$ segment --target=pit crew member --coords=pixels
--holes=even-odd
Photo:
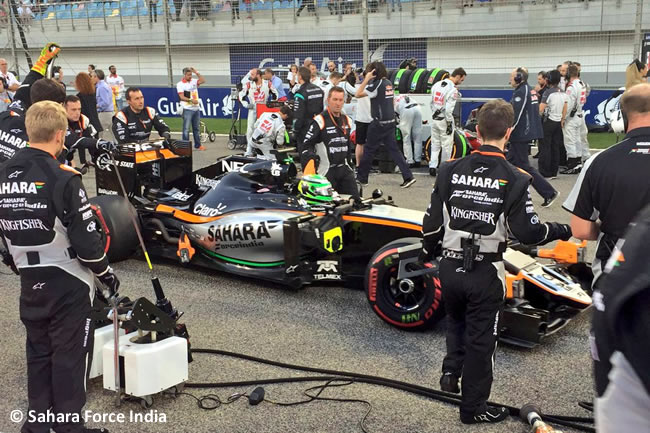
[[[261,71],[255,67],[246,75],[242,81],[242,89],[238,95],[243,107],[248,109],[247,132],[247,148],[244,156],[254,156],[252,145],[252,135],[254,130],[254,126],[257,119],[257,103],[265,104],[272,94],[274,99],[278,99],[278,93],[270,81],[263,79]]]
[[[156,129],[160,136],[168,140],[171,138],[170,129],[153,108],[145,106],[144,99],[140,88],[131,87],[126,90],[126,99],[128,106],[119,111],[113,118],[113,134],[119,144],[134,142],[140,142],[148,140],[151,134],[152,128]]]
[[[610,256],[631,221],[650,201],[650,173],[648,166],[650,145],[650,84],[640,84],[632,87],[624,93],[620,100],[621,110],[625,123],[626,135],[623,141],[591,157],[585,164],[569,196],[562,206],[572,214],[571,224],[575,237],[586,240],[598,240],[592,266],[594,277],[594,304],[599,297],[599,279]],[[605,389],[598,385],[606,383],[609,361],[598,356],[595,360],[595,372],[598,395],[602,395]]]
[[[453,114],[459,93],[456,87],[463,83],[467,74],[463,68],[456,68],[450,77],[436,83],[431,90],[432,97],[431,106],[432,113],[431,134],[431,153],[429,163],[429,174],[434,177],[440,161],[446,161],[450,158],[453,139],[454,121]]]
[[[64,104],[68,120],[68,128],[65,141],[65,146],[67,153],[66,160],[71,161],[74,154],[73,151],[77,151],[81,164],[86,163],[85,149],[89,149],[94,159],[102,152],[109,153],[115,150],[114,143],[101,139],[96,138],[98,133],[85,115],[81,114],[81,101],[76,95],[67,95]]]
[[[106,287],[105,294],[110,297],[116,295],[120,283],[109,266],[98,229],[99,222],[91,209],[79,172],[56,161],[63,148],[68,122],[64,108],[54,101],[39,101],[27,110],[25,123],[31,146],[19,150],[13,158],[0,165],[0,236],[10,255],[7,261],[12,261],[21,281],[20,317],[26,329],[26,345],[29,411],[37,415],[28,417],[20,431],[31,433],[50,432],[51,424],[40,422],[53,412],[59,422],[54,428],[59,432],[84,433],[102,431],[98,429],[87,429],[69,415],[80,414],[86,399],[85,391],[93,338],[91,303],[95,293],[94,278],[98,278]]]
[[[43,49],[39,58],[25,78],[21,86],[17,91],[13,101],[5,112],[0,113],[0,163],[13,157],[18,150],[27,146],[28,139],[25,127],[25,113],[33,101],[51,100],[62,104],[65,98],[65,91],[61,85],[54,80],[44,78],[51,64],[61,50],[59,46],[53,43],[48,43]]]
[[[571,64],[568,68],[568,73],[569,81],[566,89],[567,109],[567,116],[565,121],[563,130],[564,136],[564,141],[567,157],[567,169],[560,172],[563,174],[578,174],[582,167],[582,157],[585,156],[588,160],[589,154],[588,142],[583,142],[582,137],[582,131],[584,120],[583,106],[586,101],[586,89],[579,77],[579,72],[578,68],[575,64]]]
[[[528,70],[521,67],[513,70],[510,77],[510,84],[515,89],[511,100],[514,110],[514,122],[507,154],[508,161],[531,175],[533,188],[541,195],[544,200],[542,207],[549,207],[555,200],[560,195],[542,175],[529,164],[529,151],[530,143],[543,137],[543,132],[541,118],[539,112],[539,100],[528,84]]]
[[[647,415],[650,404],[650,371],[647,367],[650,363],[649,353],[646,345],[641,342],[650,340],[650,320],[648,320],[647,309],[650,304],[650,262],[646,247],[650,241],[650,207],[646,207],[630,226],[625,235],[625,240],[620,242],[607,264],[599,289],[600,295],[594,303],[595,309],[592,321],[599,359],[603,362],[612,363],[611,370],[607,376],[597,377],[597,388],[606,391],[595,402],[595,424],[598,433],[631,432],[650,431],[650,420]]]
[[[395,112],[399,120],[398,127],[402,135],[403,147],[403,151],[406,161],[410,167],[419,167],[422,156],[422,140],[421,136],[422,122],[422,113],[419,104],[406,95],[398,95],[394,100]]]
[[[298,73],[299,89],[295,92],[293,117],[294,121],[293,127],[298,145],[298,152],[302,153],[302,144],[308,129],[314,116],[322,112],[324,108],[324,94],[321,88],[311,83],[310,80],[311,74],[309,69],[303,66],[299,68]]]
[[[344,90],[339,87],[333,87],[328,93],[328,108],[313,119],[302,144],[301,163],[305,174],[315,174],[316,167],[320,161],[315,148],[317,143],[323,142],[325,146],[329,167],[325,176],[339,194],[347,194],[356,199],[360,199],[353,169],[350,162],[354,153],[354,149],[350,139],[351,121],[349,117],[342,113],[344,102]],[[310,170],[310,164],[314,164],[314,170]]]
[[[280,112],[264,112],[256,122],[252,136],[253,148],[259,150],[262,154],[261,159],[277,159],[271,152],[276,146],[282,145],[285,141],[285,133],[286,131],[285,122],[291,115],[291,108],[285,105],[280,108]]]
[[[368,129],[365,147],[358,170],[357,178],[362,185],[368,185],[368,176],[375,153],[379,147],[383,143],[387,149],[392,160],[399,166],[404,182],[399,186],[406,189],[415,183],[415,179],[397,145],[395,134],[395,115],[393,99],[394,95],[393,85],[387,78],[386,68],[382,62],[371,62],[363,81],[357,90],[355,96],[359,98],[366,94],[371,99],[371,113],[373,120]]]
[[[498,338],[498,323],[505,297],[505,270],[502,255],[506,248],[508,229],[524,244],[541,244],[558,239],[570,239],[571,231],[567,224],[541,223],[534,209],[528,189],[532,177],[506,161],[503,150],[512,130],[513,108],[501,99],[485,103],[479,114],[477,133],[483,144],[477,151],[464,158],[442,163],[423,222],[423,262],[433,259],[438,243],[442,241],[442,259],[439,272],[447,314],[447,354],[444,358],[440,383],[443,391],[458,393],[459,389],[458,380],[462,377],[461,421],[466,424],[503,421],[508,415],[506,408],[487,407],[493,376],[493,360]]]

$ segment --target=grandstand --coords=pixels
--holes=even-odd
[[[59,62],[69,74],[85,70],[89,62],[105,68],[114,63],[129,84],[166,86],[177,80],[182,67],[190,63],[202,72],[211,86],[227,86],[251,67],[260,65],[281,68],[310,56],[322,67],[326,61],[361,63],[363,30],[357,2],[342,1],[350,7],[337,7],[331,15],[327,0],[316,0],[316,13],[303,12],[299,18],[294,15],[302,0],[271,0],[252,2],[248,11],[246,2],[241,1],[241,19],[234,20],[229,1],[211,1],[206,20],[191,19],[192,12],[185,1],[178,21],[173,20],[176,12],[173,1],[158,0],[158,22],[150,24],[147,0],[123,0],[110,2],[72,2],[34,5],[34,17],[25,29],[25,41],[33,57],[45,41],[55,40],[65,48]],[[596,88],[616,88],[623,82],[625,66],[632,60],[637,0],[610,0],[571,2],[552,0],[495,0],[491,2],[452,0],[438,1],[434,11],[432,1],[401,0],[401,11],[391,12],[391,0],[369,13],[368,37],[373,58],[383,58],[388,65],[394,67],[406,57],[417,57],[420,65],[428,68],[464,66],[469,74],[465,88],[504,88],[507,83],[507,75],[514,66],[525,65],[533,72],[552,67],[566,59],[582,62],[585,80]],[[6,23],[2,31],[7,37],[0,54],[9,59],[17,59],[23,74],[27,69],[19,35],[15,29],[15,54],[13,54],[11,32]],[[169,47],[174,78],[168,78],[165,29],[169,27]],[[650,25],[650,7],[646,7],[641,18],[643,24]],[[171,19],[165,23],[164,9],[167,4]]]

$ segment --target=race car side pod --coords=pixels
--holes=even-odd
[[[226,356],[283,368],[314,373],[325,374],[326,376],[293,377],[252,380],[248,381],[212,383],[185,383],[185,388],[225,388],[251,386],[267,384],[324,381],[345,379],[356,382],[388,387],[400,390],[458,406],[460,405],[460,396],[402,381],[357,373],[308,367],[284,363],[246,355],[215,349],[192,349],[191,352]],[[594,424],[593,418],[552,415],[545,414],[545,419],[549,422],[589,433],[595,433],[595,428],[578,423]],[[520,416],[520,409],[515,407],[488,401],[488,405],[508,408],[512,417]]]
[[[146,261],[149,268],[152,285],[156,296],[156,307],[168,314],[173,320],[179,319],[182,313],[179,314],[177,310],[173,308],[171,302],[166,298],[159,280],[155,273],[146,248],[137,219],[135,212],[130,206],[129,209],[129,215],[136,233]],[[112,154],[111,155],[111,161],[114,167],[120,188],[123,195],[126,199],[128,196],[117,163]]]

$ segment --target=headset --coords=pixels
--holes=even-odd
[[[527,82],[528,80],[528,72],[522,67],[518,67],[516,70],[516,74],[514,78],[515,83],[520,84],[523,82]]]

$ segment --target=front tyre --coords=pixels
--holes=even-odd
[[[403,238],[389,243],[380,249],[371,259],[367,267],[365,277],[365,285],[367,298],[374,312],[384,321],[396,327],[407,330],[426,330],[432,328],[445,314],[442,304],[442,297],[439,279],[436,274],[427,274],[410,279],[398,280],[399,256],[398,249],[422,241],[418,238]]]
[[[127,259],[134,253],[138,245],[138,238],[129,212],[135,212],[130,202],[124,197],[117,195],[101,195],[90,199],[91,206],[98,218],[100,223],[102,235],[105,245],[105,251],[110,263],[113,263]]]

